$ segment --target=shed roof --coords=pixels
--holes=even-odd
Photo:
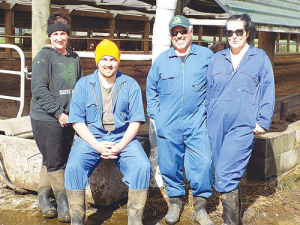
[[[253,22],[256,24],[259,31],[266,31],[288,33],[300,33],[300,0],[184,0],[185,2],[184,14],[189,18],[204,19],[213,19],[226,18],[230,15],[248,13],[251,17]],[[147,16],[151,19],[155,15],[156,9],[156,0],[51,0],[52,4],[63,6],[67,9],[108,12],[114,15],[121,14],[129,14],[134,15]],[[31,4],[32,0],[8,0],[4,1],[0,0],[0,2],[23,4]]]
[[[230,15],[237,14],[241,14],[246,13],[250,15],[253,22],[258,26],[258,30],[265,31],[284,32],[299,33],[300,29],[300,1],[298,0],[240,0],[216,0],[220,7]]]
[[[251,16],[252,20],[257,26],[258,30],[263,31],[283,32],[294,33],[300,33],[300,0],[222,0],[185,0],[186,7],[184,13],[186,16],[196,18],[208,18],[210,19],[224,17],[228,17],[228,15],[248,13]],[[100,1],[90,0],[52,0],[53,3],[60,4],[67,4],[68,2],[72,2],[72,4],[84,4],[108,10],[119,10],[136,11],[148,14],[154,14],[156,7],[156,0],[104,0]]]

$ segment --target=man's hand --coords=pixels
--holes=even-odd
[[[113,142],[105,141],[101,142],[100,141],[96,149],[101,155],[102,158],[107,159],[116,159],[119,152],[117,153],[115,149],[115,146],[118,145]]]

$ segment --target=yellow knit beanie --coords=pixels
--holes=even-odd
[[[114,57],[120,64],[120,52],[116,44],[113,42],[107,39],[102,40],[97,46],[95,50],[95,58],[96,66],[98,66],[99,59],[100,61],[104,55],[109,56],[110,56]]]

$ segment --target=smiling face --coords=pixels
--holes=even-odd
[[[56,31],[52,33],[49,38],[52,46],[63,54],[67,53],[66,52],[66,47],[69,37],[69,35],[64,31]]]
[[[192,43],[193,30],[191,29],[180,26],[175,26],[177,27],[172,28],[171,32],[170,30],[172,43],[175,49],[176,50],[181,53],[187,53]],[[183,34],[179,31],[182,31],[183,30],[187,30],[186,34]],[[177,33],[177,35],[172,35],[173,32]],[[182,32],[184,33],[186,32]]]
[[[114,57],[104,55],[99,61],[98,64],[98,68],[103,77],[109,82],[110,81],[114,81],[117,71],[119,63],[118,62]]]

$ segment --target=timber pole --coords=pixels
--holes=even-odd
[[[270,32],[264,32],[260,31],[258,35],[258,48],[260,48],[264,50],[267,54],[269,57],[272,64],[272,66],[274,66],[274,62],[275,48],[276,37],[276,33]]]
[[[8,10],[5,10],[5,34],[8,35],[13,35],[13,11],[9,9],[10,10],[6,9]],[[12,49],[8,48],[6,48],[6,59],[12,59]],[[13,44],[13,39],[10,37],[6,37],[6,44]]]
[[[44,1],[36,0],[32,0],[32,59],[33,59],[43,46],[47,44],[48,37],[46,33],[47,27],[47,19],[48,19],[50,15],[51,5],[51,1],[49,0],[42,0]]]

